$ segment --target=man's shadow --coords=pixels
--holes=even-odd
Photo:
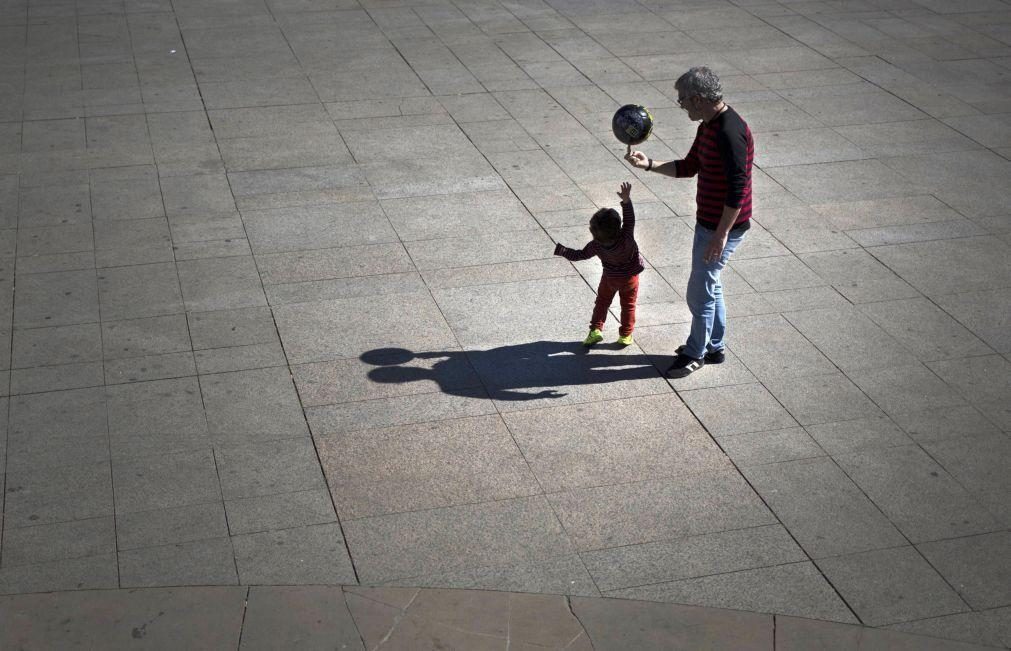
[[[517,401],[562,397],[568,395],[552,387],[656,378],[661,377],[648,356],[641,354],[620,354],[604,345],[595,354],[578,342],[537,341],[521,344],[502,346],[484,350],[416,352],[400,348],[381,348],[365,352],[359,357],[362,361],[377,367],[369,371],[368,377],[378,383],[406,383],[418,381],[434,381],[444,393],[474,397],[477,389],[483,386],[492,400]],[[410,365],[411,361],[437,359],[434,363],[421,366]]]

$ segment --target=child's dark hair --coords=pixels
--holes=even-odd
[[[595,238],[608,242],[617,239],[619,233],[621,228],[621,217],[615,209],[611,208],[604,208],[599,210],[591,217],[590,224],[594,232]]]

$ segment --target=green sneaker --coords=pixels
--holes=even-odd
[[[583,346],[591,346],[602,341],[603,339],[603,335],[599,329],[591,329],[586,337],[583,342]]]
[[[619,336],[617,340],[617,344],[621,346],[628,346],[634,343],[633,336],[631,334],[623,336]]]

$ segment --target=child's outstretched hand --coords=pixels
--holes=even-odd
[[[617,193],[620,199],[621,203],[627,203],[630,201],[631,187],[631,183],[627,182],[623,182],[620,187],[620,189]]]

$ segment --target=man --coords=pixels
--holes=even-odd
[[[693,317],[690,335],[666,373],[668,377],[681,378],[701,368],[706,363],[721,364],[725,357],[726,314],[720,275],[730,256],[742,241],[749,226],[752,209],[751,176],[754,148],[751,132],[744,120],[724,102],[719,78],[708,67],[693,67],[677,80],[678,103],[692,121],[702,120],[691,148],[683,160],[665,162],[652,160],[640,151],[628,151],[625,157],[634,167],[678,178],[698,176],[696,223],[692,254],[692,268],[686,292],[686,300]]]

